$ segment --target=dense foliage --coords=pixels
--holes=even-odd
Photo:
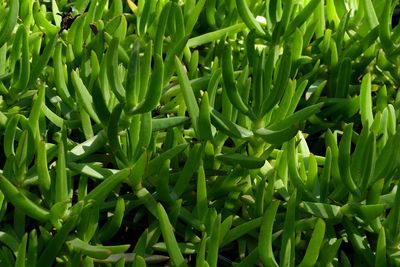
[[[400,191],[398,187],[400,172],[399,92],[400,28],[397,24],[397,0],[192,0],[178,1],[156,0],[75,0],[7,0],[0,4],[0,266],[147,266],[309,266],[400,266]]]

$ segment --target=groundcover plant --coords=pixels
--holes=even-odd
[[[400,33],[398,0],[192,0],[178,1],[156,0],[75,0],[2,0],[0,7],[0,266],[271,266],[400,266],[400,132],[397,121],[400,107],[400,71]]]

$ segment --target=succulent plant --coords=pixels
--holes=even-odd
[[[400,33],[398,0],[301,0],[273,1],[243,0],[127,1],[7,0],[0,4],[0,86],[0,266],[166,266],[400,266],[400,193],[398,189],[400,169],[399,92]]]

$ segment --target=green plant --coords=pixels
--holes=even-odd
[[[400,160],[400,134],[398,130],[399,96],[396,86],[400,78],[398,71],[400,26],[391,23],[398,15],[398,1],[350,0],[258,1],[254,0],[116,1],[68,1],[8,0],[0,6],[0,60],[0,131],[1,135],[0,170],[0,260],[4,266],[93,266],[101,264],[109,266],[146,266],[171,264],[177,266],[255,266],[398,266],[400,237],[400,192],[398,188]]]

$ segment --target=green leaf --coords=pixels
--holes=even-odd
[[[385,228],[383,227],[382,226],[379,232],[377,244],[375,260],[375,266],[377,267],[382,266],[386,266],[387,264],[387,256],[386,241],[386,237]]]
[[[200,105],[199,119],[198,123],[199,139],[202,140],[213,140],[213,135],[211,127],[212,126],[210,116],[210,106],[207,92],[206,91],[203,95]]]
[[[38,245],[37,234],[36,229],[33,229],[29,234],[29,238],[27,251],[26,258],[26,265],[29,266],[36,266],[37,257],[38,251]]]
[[[220,240],[222,238],[220,235],[221,219],[221,215],[218,215],[213,222],[211,230],[210,238],[207,245],[208,250],[207,257],[207,261],[210,267],[216,267],[218,262],[218,256]]]
[[[231,137],[238,138],[249,138],[254,135],[253,134],[252,132],[247,129],[240,126],[234,123],[229,120],[223,115],[214,109],[211,109],[211,121],[214,126],[223,133]]]
[[[245,235],[251,231],[257,228],[261,225],[262,220],[261,216],[260,218],[253,219],[249,221],[243,223],[237,226],[230,230],[224,238],[222,242],[221,246],[224,246]]]
[[[308,202],[304,201],[300,203],[300,207],[304,209],[307,212],[315,216],[326,219],[336,219],[341,218],[342,215],[340,206],[328,204],[320,203]]]
[[[200,144],[196,144],[189,152],[189,157],[188,157],[184,166],[182,170],[174,187],[174,191],[176,195],[177,199],[178,198],[186,191],[188,186],[189,186],[191,179],[195,171],[198,167],[202,156],[203,155],[202,150],[202,146],[201,148]]]
[[[110,87],[112,91],[120,102],[123,103],[125,98],[125,90],[123,86],[122,87],[122,82],[118,72],[118,57],[119,39],[117,38],[113,38],[110,43],[110,45],[106,55],[107,65],[106,64],[107,73],[107,77],[110,84]]]
[[[332,238],[330,238],[324,245],[321,250],[320,256],[319,256],[318,260],[322,265],[323,266],[327,266],[334,261],[337,256],[339,248],[342,242],[342,239]]]
[[[343,183],[351,193],[357,196],[359,195],[359,189],[357,185],[355,183],[352,177],[350,167],[350,153],[351,143],[353,124],[349,124],[345,126],[344,132],[339,147],[339,168],[341,176],[342,181]]]
[[[92,202],[90,202],[83,208],[82,212],[86,215],[82,217],[77,226],[78,237],[84,242],[88,242],[92,239],[94,235],[97,230],[99,221],[99,207],[96,203]]]
[[[347,97],[349,93],[350,80],[352,71],[352,65],[351,60],[349,57],[345,57],[340,63],[338,71],[337,79],[336,84],[337,82],[337,89],[335,95],[336,97],[341,98],[347,98]]]
[[[157,205],[157,214],[162,234],[167,247],[168,252],[174,265],[177,266],[187,266],[187,265],[181,253],[177,242],[175,238],[174,232],[171,224],[170,223],[168,216],[163,206],[159,203]]]
[[[115,210],[113,216],[110,218],[108,220],[104,225],[99,231],[99,239],[103,241],[105,241],[109,240],[114,236],[116,235],[120,228],[125,214],[125,203],[124,199],[120,197],[121,198],[118,198],[115,206]]]
[[[156,54],[154,56],[154,69],[151,76],[149,85],[146,91],[146,95],[144,96],[144,100],[130,110],[129,109],[128,114],[136,114],[149,112],[153,110],[159,102],[162,94],[163,77],[164,71],[164,64],[162,59],[160,55]]]
[[[92,106],[93,100],[91,95],[82,81],[78,74],[74,71],[72,71],[71,74],[72,81],[77,94],[77,97],[79,101],[83,106],[83,107],[95,122],[99,123],[101,121],[100,120],[97,115]]]
[[[322,219],[318,219],[316,223],[310,240],[304,256],[303,259],[298,266],[300,267],[313,266],[315,265],[319,256],[322,245],[322,243],[324,239],[326,226],[324,221]]]
[[[295,222],[296,210],[297,196],[297,192],[298,191],[294,190],[291,195],[289,200],[287,204],[287,208],[285,216],[285,219],[283,227],[283,233],[282,237],[280,255],[279,253],[280,259],[280,266],[293,266],[295,258],[294,252],[295,252],[294,248],[295,244]]]
[[[157,173],[158,169],[158,167],[162,165],[166,160],[169,160],[176,156],[186,149],[189,146],[186,144],[180,144],[164,152],[155,158],[150,161],[149,161],[144,177],[148,177]]]
[[[99,132],[93,137],[77,145],[67,152],[67,157],[69,161],[77,161],[82,159],[95,152],[106,145],[107,139],[106,131],[102,130]]]
[[[93,246],[77,238],[67,242],[67,243],[70,247],[71,246],[74,251],[79,252],[90,257],[97,259],[106,259],[112,253],[110,250],[102,248],[96,247],[98,246]]]
[[[178,126],[190,120],[190,118],[182,116],[175,116],[177,117],[159,118],[153,118],[152,121],[152,131],[159,131],[168,129],[174,127]]]
[[[319,112],[323,104],[319,102],[319,104],[312,105],[302,109],[290,115],[284,119],[280,121],[274,123],[268,126],[268,129],[273,130],[281,130],[290,127],[295,124],[306,120],[312,116],[313,115]]]
[[[366,18],[367,22],[369,25],[370,29],[372,29],[379,25],[378,19],[376,14],[374,6],[371,0],[366,0],[361,2],[364,6],[364,10],[366,14]]]
[[[250,118],[254,119],[255,115],[248,104],[244,102],[238,90],[237,86],[235,82],[233,65],[232,60],[232,50],[230,46],[224,46],[222,56],[221,62],[222,66],[222,73],[224,84],[224,88],[227,95],[232,105],[244,114],[248,115]]]
[[[193,30],[200,15],[206,2],[206,0],[200,0],[198,1],[197,1],[196,5],[191,11],[187,18],[185,25],[185,33],[186,35],[190,34]]]
[[[290,21],[285,32],[285,36],[288,36],[293,33],[293,32],[296,28],[300,28],[303,23],[308,19],[315,10],[319,4],[322,4],[321,0],[311,0],[292,21]]]
[[[43,208],[35,203],[26,196],[5,177],[0,173],[0,189],[6,197],[14,206],[22,211],[27,215],[40,221],[47,221],[50,219],[50,215],[49,211]]]
[[[290,48],[286,47],[280,60],[279,65],[277,69],[277,73],[274,86],[271,90],[269,95],[264,98],[262,106],[261,117],[268,113],[276,104],[278,104],[284,93],[286,89],[288,83],[292,65],[292,54]]]
[[[360,95],[360,109],[361,119],[364,127],[366,127],[366,125],[372,125],[373,121],[372,105],[371,86],[371,76],[368,72],[362,79]]]
[[[40,256],[38,260],[37,266],[51,266],[67,239],[70,233],[75,227],[78,222],[79,217],[76,215],[72,215],[64,224],[54,237],[51,238],[45,247]]]
[[[243,154],[235,153],[232,154],[228,154],[218,155],[216,158],[226,164],[236,166],[234,165],[239,165],[244,168],[249,169],[257,169],[261,168],[264,164],[266,160],[257,157],[244,155]]]
[[[129,110],[134,107],[137,103],[138,97],[138,84],[140,87],[139,80],[139,68],[140,62],[139,64],[140,58],[140,42],[136,41],[133,46],[129,63],[127,76],[126,83],[126,97],[127,101],[126,106],[127,110]]]
[[[92,191],[85,196],[85,201],[93,200],[94,201],[99,204],[101,204],[107,197],[111,192],[116,187],[126,180],[131,173],[131,169],[127,168],[116,173],[109,177],[100,184],[95,187]]]
[[[258,35],[262,36],[266,35],[263,29],[254,17],[245,0],[236,0],[236,5],[240,16],[245,24],[251,29],[255,30]]]
[[[175,57],[175,66],[177,70],[179,81],[181,85],[182,94],[187,108],[190,116],[192,120],[192,124],[196,132],[198,131],[199,108],[192,88],[188,78],[185,70],[181,62],[178,57]]]
[[[258,247],[261,261],[263,262],[264,266],[269,266],[273,267],[273,266],[277,267],[278,265],[275,259],[273,251],[272,243],[273,239],[272,240],[273,225],[276,218],[276,214],[280,203],[279,201],[272,201],[266,210],[263,216],[263,220],[260,229],[260,237],[258,243]]]
[[[58,148],[57,161],[56,170],[55,191],[54,195],[56,203],[57,202],[61,202],[68,201],[69,195],[69,190],[67,173],[66,164],[66,159],[65,146],[63,140],[61,140],[58,144]],[[64,137],[66,135],[62,134],[62,137]]]
[[[368,241],[365,237],[365,233],[361,232],[361,234],[358,230],[354,225],[348,218],[344,217],[343,220],[343,224],[348,235],[348,239],[349,239],[355,251],[363,260],[368,266],[372,266],[374,257],[372,250]]]
[[[17,22],[18,17],[19,5],[19,1],[10,1],[9,4],[9,8],[6,19],[4,17],[4,22],[1,26],[0,31],[0,47],[1,47],[8,41],[13,30]]]
[[[25,234],[22,239],[19,246],[18,251],[17,258],[15,264],[16,267],[25,267],[26,255],[26,248],[27,244],[28,236],[29,235]]]
[[[224,28],[211,32],[206,33],[192,38],[188,40],[187,45],[189,47],[195,47],[203,45],[211,42],[216,41],[228,34],[235,34],[242,31],[247,27],[244,23],[240,23],[235,25],[234,25]]]
[[[393,44],[391,40],[391,33],[392,29],[391,20],[391,5],[392,1],[390,0],[385,0],[382,14],[381,13],[379,24],[380,24],[379,29],[379,36],[382,46],[385,50],[388,50],[393,49]],[[374,22],[377,23],[377,21]],[[373,18],[373,13],[372,16]]]

